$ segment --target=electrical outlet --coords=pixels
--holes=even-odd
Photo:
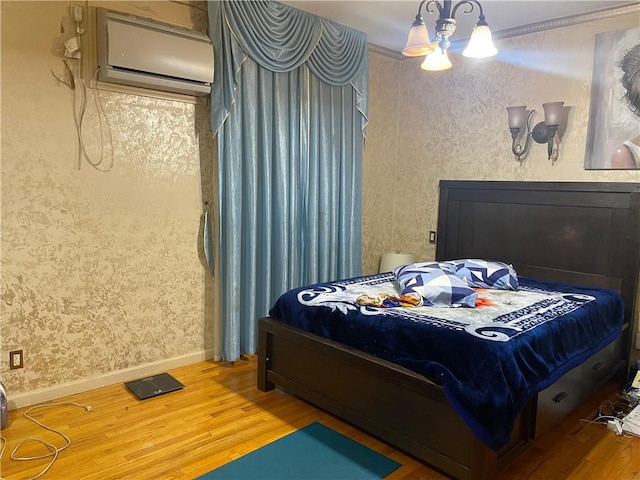
[[[15,350],[17,351],[13,351],[9,352],[9,358],[10,370],[18,369],[23,368],[23,350]]]
[[[436,242],[436,238],[437,234],[436,231],[430,231],[429,234],[429,243],[431,244],[435,244]]]

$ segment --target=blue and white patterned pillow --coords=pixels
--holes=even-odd
[[[474,307],[478,294],[453,273],[443,270],[437,262],[424,262],[398,266],[392,271],[401,287],[402,294],[418,293],[424,300],[424,305],[441,306],[463,306]]]
[[[489,288],[509,290],[517,290],[519,285],[518,278],[515,270],[512,266],[502,262],[477,259],[463,259],[441,262],[442,268],[453,273],[462,279],[468,286],[476,288]]]

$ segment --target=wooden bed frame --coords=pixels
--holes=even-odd
[[[627,378],[631,332],[636,305],[640,264],[640,183],[611,183],[441,181],[436,260],[460,258],[483,258],[500,260],[513,264],[519,275],[555,281],[606,287],[619,291],[625,301],[625,326],[619,341],[604,349],[532,399],[520,414],[509,444],[496,452],[483,445],[463,422],[447,400],[441,386],[414,372],[341,344],[301,331],[269,317],[259,320],[258,388],[266,392],[277,386],[359,427],[455,478],[464,479],[489,479],[523,450],[530,441],[576,406],[604,381],[616,373]]]

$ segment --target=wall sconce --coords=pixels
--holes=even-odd
[[[554,150],[554,140],[562,119],[562,115],[564,102],[551,102],[542,105],[544,110],[545,120],[535,125],[535,127],[531,128],[531,121],[536,112],[532,109],[527,115],[526,106],[517,106],[507,107],[508,117],[508,123],[512,138],[512,152],[519,160],[528,153],[531,137],[538,143],[547,143],[548,147],[548,159],[554,162],[557,158],[557,148]],[[524,126],[525,142],[523,146],[515,141]]]

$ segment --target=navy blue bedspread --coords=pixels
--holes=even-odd
[[[488,299],[486,308],[379,308],[359,305],[355,299],[365,291],[399,293],[390,273],[296,288],[282,295],[270,311],[271,317],[309,332],[328,338],[406,367],[442,385],[449,401],[465,422],[485,445],[496,450],[508,442],[518,414],[531,397],[554,382],[561,376],[613,341],[620,335],[624,316],[624,305],[621,297],[611,290],[568,285],[521,278],[519,292],[482,290],[480,296]]]

